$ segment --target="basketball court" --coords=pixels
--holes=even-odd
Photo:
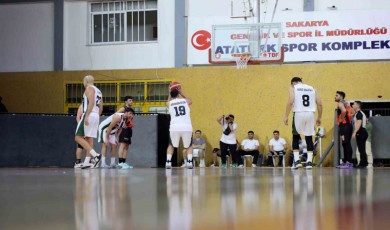
[[[114,1],[66,0],[47,1],[39,0],[6,1],[0,7],[0,18],[7,22],[2,24],[0,75],[0,91],[11,113],[0,116],[2,152],[0,158],[0,230],[125,229],[262,229],[333,230],[387,229],[390,224],[390,194],[388,185],[390,170],[382,164],[374,164],[375,168],[353,169],[335,169],[341,158],[339,134],[334,121],[334,91],[341,89],[348,92],[348,100],[363,100],[374,128],[372,144],[376,162],[389,161],[390,100],[387,79],[390,68],[390,42],[388,37],[390,9],[384,0],[370,2],[346,0],[333,3],[323,0],[178,0],[118,0]],[[302,76],[308,84],[318,87],[319,95],[324,95],[323,127],[314,168],[293,170],[289,167],[269,167],[219,168],[210,167],[214,148],[220,147],[221,130],[214,118],[228,112],[236,115],[240,129],[236,139],[242,141],[248,130],[254,130],[261,144],[261,154],[266,155],[269,149],[269,137],[273,130],[281,130],[291,151],[291,127],[282,123],[288,87],[292,76]],[[96,84],[103,94],[104,113],[113,113],[122,107],[124,96],[134,96],[133,107],[139,115],[134,118],[134,134],[127,161],[135,167],[129,170],[104,168],[90,169],[74,169],[74,140],[75,118],[68,114],[75,113],[82,100],[84,89],[82,78],[86,73],[96,76]],[[181,82],[195,104],[192,119],[194,130],[201,129],[206,141],[206,167],[164,169],[167,147],[169,143],[169,119],[166,104],[168,96],[167,87],[180,87]],[[175,166],[181,164],[182,145],[171,158]],[[94,147],[100,153],[101,143]]]
[[[130,170],[113,170],[107,169],[79,170],[60,168],[4,168],[0,169],[0,229],[187,229],[386,229],[390,222],[388,218],[390,199],[387,186],[390,171],[382,168],[367,170],[339,170],[332,168],[316,168],[312,170],[299,170],[293,171],[289,168],[263,168],[242,169],[198,168],[192,170],[177,168],[171,170],[159,169],[137,168]]]

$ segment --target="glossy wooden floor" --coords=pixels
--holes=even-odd
[[[331,229],[390,229],[390,170],[381,168],[358,170],[340,170],[332,168],[315,168],[311,171],[303,170],[293,171],[289,168],[259,168],[235,169],[203,168],[189,169],[175,168],[171,170],[159,169],[135,169],[127,170],[101,169],[85,170],[63,169],[0,169],[0,229],[170,229]]]

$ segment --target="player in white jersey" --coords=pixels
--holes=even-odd
[[[319,97],[313,87],[302,83],[302,79],[298,77],[294,77],[291,81],[291,86],[289,90],[289,98],[286,106],[286,110],[284,119],[284,123],[288,126],[288,117],[292,107],[294,111],[292,124],[293,132],[293,144],[294,164],[293,168],[298,168],[303,167],[299,158],[299,135],[304,135],[306,140],[308,153],[306,166],[307,170],[312,168],[313,151],[313,140],[312,138],[315,134],[315,121],[314,115],[317,107],[318,112],[317,125],[321,125],[322,109],[322,103]]]
[[[102,93],[98,88],[94,86],[94,79],[92,75],[88,75],[84,77],[83,83],[85,88],[85,90],[83,97],[83,114],[80,121],[77,126],[75,137],[75,141],[83,147],[86,151],[87,155],[83,164],[83,168],[95,167],[100,161],[101,155],[97,153],[93,148],[93,138],[96,138],[99,124],[99,117],[101,113],[103,108]],[[90,162],[92,154],[94,162],[91,166]]]
[[[192,156],[192,125],[190,115],[190,109],[189,105],[192,105],[192,100],[185,95],[180,88],[179,90],[171,90],[169,96],[167,104],[169,108],[170,118],[171,116],[170,127],[170,140],[173,147],[176,148],[179,146],[180,138],[182,138],[184,149],[187,149],[187,160],[188,158],[187,168],[193,169]],[[167,155],[166,168],[169,169],[171,168],[171,160],[173,152],[173,148],[167,148]],[[179,94],[181,97],[180,99]]]
[[[101,151],[102,158],[102,162],[100,167],[105,168],[109,167],[116,168],[115,159],[118,136],[124,124],[132,113],[131,114],[132,110],[129,108],[125,108],[124,113],[115,113],[100,123],[99,128],[98,142],[103,143]],[[110,143],[111,147],[110,155],[111,157],[110,166],[106,165],[106,150]]]

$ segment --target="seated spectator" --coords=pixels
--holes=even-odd
[[[274,166],[273,162],[273,158],[279,157],[279,162],[278,166],[282,166],[283,158],[286,153],[287,147],[285,139],[280,137],[279,135],[279,131],[277,130],[276,129],[273,133],[273,138],[269,141],[269,145],[270,151],[268,154],[268,165],[271,166],[271,165]]]
[[[256,167],[257,162],[259,157],[259,141],[255,139],[254,138],[254,132],[252,131],[248,131],[248,139],[244,139],[241,144],[241,149],[238,150],[239,156],[244,157],[242,156],[248,155],[252,155],[253,157],[252,167]],[[243,167],[242,160],[241,158],[241,163],[239,166],[239,167]]]
[[[198,156],[200,160],[199,167],[205,167],[205,155],[206,141],[203,139],[201,137],[202,132],[200,130],[196,130],[195,135],[195,137],[192,142],[193,150],[193,156]]]

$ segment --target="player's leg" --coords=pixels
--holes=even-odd
[[[120,167],[123,163],[123,153],[125,146],[124,140],[127,135],[127,128],[123,128],[120,133],[118,143],[119,141],[118,158],[118,164]]]
[[[112,168],[116,168],[116,153],[117,145],[118,144],[114,143],[115,144],[111,143],[110,156],[110,163],[109,167]]]
[[[123,169],[128,169],[133,167],[126,163],[128,149],[130,144],[131,144],[132,129],[130,128],[126,128],[121,130],[123,131],[120,134],[119,139],[120,147],[119,145],[118,156],[118,165]]]
[[[315,122],[314,113],[305,113],[305,121],[306,119],[304,130],[305,139],[307,144],[307,152],[306,169],[310,169],[312,168],[313,154],[314,149],[313,136],[315,136]]]
[[[109,141],[111,146],[110,153],[110,166],[108,167],[112,168],[116,168],[117,164],[116,166],[116,155],[117,145],[116,136],[115,134],[111,134],[109,138],[111,139]]]
[[[313,138],[312,136],[305,136],[305,138],[307,145],[307,154],[306,167],[307,169],[311,169],[312,168],[313,154],[314,149]]]
[[[179,145],[180,137],[180,133],[177,131],[170,131],[170,143],[167,149],[167,156],[166,165],[166,169],[170,169],[172,167],[172,163],[171,162],[172,156],[174,152],[174,148],[177,148]]]
[[[353,153],[351,141],[352,138],[353,128],[351,124],[347,124],[345,127],[344,141],[342,141],[342,145],[344,150],[345,161],[346,165],[350,167],[351,168],[353,164],[352,163],[352,157]]]
[[[127,128],[126,136],[127,137],[123,140],[125,145],[123,146],[122,157],[122,169],[127,169],[134,168],[131,165],[126,162],[127,161],[127,157],[129,149],[130,146],[132,142],[131,137],[132,139],[132,128]]]
[[[76,152],[75,156],[76,154],[76,161],[74,167],[75,168],[81,168],[82,166],[82,160],[81,162],[83,147],[81,145],[77,144]]]
[[[103,167],[101,168],[107,167],[106,162],[106,156],[107,146],[105,145],[107,130],[102,127],[99,126],[98,141],[100,143],[102,143],[101,153],[102,159],[101,158],[101,163],[100,167]]]
[[[192,169],[193,167],[193,156],[192,139],[192,131],[182,131],[181,133],[181,137],[183,141],[184,150],[185,148],[186,150],[187,160],[188,162],[186,167]]]
[[[187,150],[185,149],[184,148],[182,153],[183,159],[183,165],[182,163],[181,167],[186,167],[188,162],[187,161]]]
[[[168,145],[166,153],[167,155],[166,166],[165,164],[166,169],[170,169],[172,168],[171,159],[174,152],[174,147],[172,146],[171,139],[169,142],[169,145]]]
[[[302,166],[299,155],[299,142],[300,136],[298,131],[297,128],[300,129],[299,122],[301,122],[300,119],[299,113],[294,113],[293,116],[292,126],[293,140],[292,147],[293,149],[294,163],[292,168],[294,169],[301,168]]]
[[[93,138],[97,138],[98,129],[99,123],[99,115],[96,113],[91,113],[89,117],[89,124],[88,126],[84,125],[84,116],[79,123],[78,127],[83,127],[83,131],[85,136],[85,139],[80,136],[78,132],[78,130],[76,130],[76,136],[75,140],[81,145],[83,146],[87,153],[87,157],[84,163],[88,163],[90,159],[87,159],[88,156],[89,157],[88,153],[89,154],[93,157],[94,164],[93,162],[93,167],[96,167],[99,163],[101,159],[101,155],[96,152],[93,148]],[[84,167],[89,168],[83,165],[83,169]]]

